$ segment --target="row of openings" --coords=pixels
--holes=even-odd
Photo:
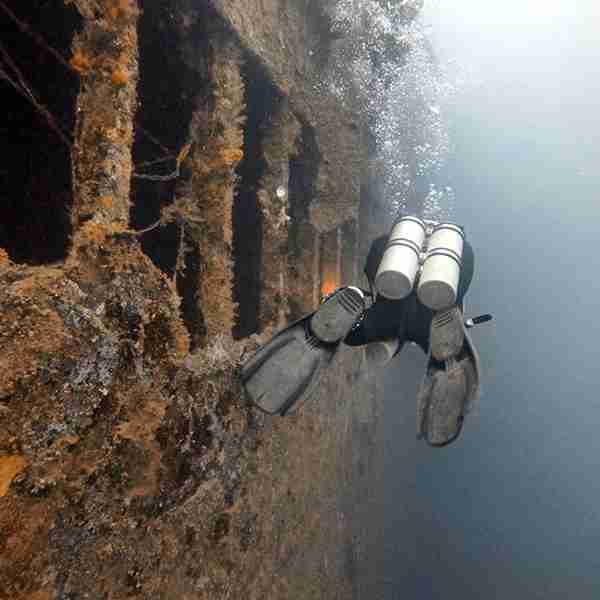
[[[139,3],[142,10],[138,23],[139,65],[138,96],[138,109],[135,117],[132,155],[135,173],[156,176],[168,176],[173,170],[178,152],[187,143],[192,114],[203,93],[208,94],[209,85],[206,37],[201,30],[196,33],[199,43],[205,45],[199,49],[206,59],[197,63],[193,69],[184,61],[181,52],[181,34],[166,3],[144,0]],[[196,297],[201,264],[197,248],[186,240],[181,240],[181,228],[174,222],[151,230],[141,236],[142,250],[162,272],[172,278],[175,273],[179,248],[182,243],[186,244],[185,267],[177,276],[177,287],[181,300],[182,316],[193,340],[204,334],[203,315],[198,311]],[[131,183],[130,227],[139,230],[148,228],[160,219],[163,209],[173,204],[177,182],[176,178],[163,181],[133,177]]]
[[[262,281],[263,216],[257,195],[266,167],[263,151],[263,136],[276,112],[282,98],[255,61],[248,59],[242,66],[246,120],[244,131],[243,158],[237,169],[238,180],[232,213],[233,236],[233,300],[238,306],[237,319],[231,333],[236,340],[260,331],[260,308],[263,290]],[[350,283],[354,280],[355,247],[357,242],[355,222],[351,222],[332,232],[318,235],[309,223],[309,203],[314,196],[320,158],[313,130],[304,125],[298,140],[298,153],[290,160],[288,188],[291,223],[289,234],[290,261],[301,263],[307,258],[311,263],[310,281],[321,293],[331,286]],[[142,19],[140,40],[148,40],[140,46],[140,81],[147,83],[140,87],[140,122],[148,128],[158,119],[166,101],[159,87],[153,88],[152,81],[171,90],[176,89],[178,98],[184,97],[186,89],[203,90],[209,85],[207,75],[188,74],[197,81],[189,81],[187,76],[171,82],[160,81],[149,67],[157,61],[154,55],[161,42],[145,32]],[[183,277],[178,278],[178,290],[182,298],[183,316],[193,339],[203,332],[203,318],[197,298],[201,257],[193,250],[186,255],[186,269]],[[132,222],[135,227],[143,228],[156,221],[163,206],[173,200],[173,185],[168,184],[158,191],[155,182],[140,181],[135,184],[132,206]],[[143,239],[143,249],[166,274],[173,275],[179,241],[177,228],[173,226],[149,232]],[[171,141],[154,130],[152,135],[177,148],[183,142],[193,107],[192,102],[171,108],[168,112],[179,116],[176,123],[167,123],[167,131],[171,132]],[[152,160],[152,140],[139,133],[134,150],[136,162]],[[301,229],[316,237],[313,245],[306,245]],[[170,70],[177,74],[186,69],[184,64],[174,64]],[[159,20],[153,16],[145,27],[150,27]],[[144,147],[148,148],[149,155],[141,154]],[[305,309],[312,303],[305,303]]]
[[[71,234],[70,209],[72,202],[71,155],[69,144],[73,136],[76,100],[79,89],[78,77],[43,46],[24,33],[20,24],[26,23],[53,49],[68,60],[73,37],[83,24],[75,9],[59,0],[50,0],[40,7],[34,0],[24,0],[8,14],[0,13],[0,24],[4,33],[1,50],[0,85],[5,101],[6,118],[2,125],[3,163],[0,169],[0,245],[16,263],[47,264],[65,259]],[[200,60],[191,70],[173,44],[181,38],[166,6],[143,0],[139,24],[140,72],[133,158],[137,170],[171,167],[172,163],[160,164],[153,161],[176,153],[186,141],[193,109],[200,94],[209,94],[208,74],[202,67],[208,64],[208,45],[204,64]],[[279,98],[277,92],[255,62],[248,60],[243,67],[247,121],[244,133],[244,158],[237,169],[239,179],[233,212],[234,300],[240,307],[232,335],[238,339],[258,331],[261,284],[262,215],[257,198],[258,186],[265,168],[261,145],[261,134],[276,108]],[[308,202],[313,196],[319,158],[311,128],[303,127],[299,154],[290,161],[289,197],[292,222],[290,230],[292,263],[305,250],[297,228],[308,222]],[[148,227],[160,217],[161,210],[173,201],[175,181],[159,182],[133,178],[132,184],[131,226],[137,229]],[[201,262],[197,250],[190,244],[185,257],[185,269],[178,278],[178,290],[181,296],[183,317],[194,339],[203,334],[203,317],[198,307],[197,292]],[[175,269],[180,232],[176,223],[153,230],[141,237],[143,250],[163,272],[172,276]],[[330,286],[331,270],[327,261],[332,251],[329,233],[323,237],[320,279],[325,287]],[[55,121],[50,126],[45,116],[23,96],[21,84],[25,83]],[[207,39],[200,30],[195,39]]]
[[[217,18],[210,14],[198,20],[194,31],[188,32],[186,40],[182,40],[177,24],[171,19],[167,8],[149,0],[144,0],[142,16],[139,21],[139,64],[140,72],[138,92],[139,108],[136,116],[133,158],[138,171],[145,165],[152,166],[165,152],[175,157],[188,138],[193,111],[204,105],[209,119],[211,90],[209,67],[214,49],[209,46],[209,19]],[[232,217],[233,239],[233,300],[239,306],[232,333],[235,338],[245,337],[258,330],[261,282],[262,218],[258,197],[260,181],[266,167],[262,152],[262,133],[276,110],[280,95],[254,60],[247,57],[241,68],[246,118],[243,143],[243,157],[237,168],[237,182]],[[203,261],[193,240],[186,239],[185,269],[177,274],[177,288],[182,301],[182,315],[191,336],[193,350],[206,333],[205,322],[198,296]],[[132,187],[130,223],[136,229],[146,229],[159,219],[162,211],[174,201],[176,181],[162,182],[133,178]],[[175,273],[181,233],[179,225],[175,223],[148,231],[141,239],[143,250],[160,269],[171,278]],[[194,38],[194,69],[189,68],[180,49],[173,49],[165,57],[164,48],[187,43]],[[172,169],[172,163],[166,165],[165,170]],[[157,64],[164,66],[156,70]]]
[[[237,169],[238,181],[233,209],[233,249],[234,271],[233,299],[237,306],[237,320],[232,332],[235,339],[241,339],[259,331],[259,326],[262,279],[261,274],[263,239],[263,216],[259,202],[258,194],[262,177],[265,173],[266,165],[263,152],[263,134],[277,110],[281,97],[277,90],[268,80],[257,63],[249,59],[242,68],[242,77],[244,84],[244,101],[247,119],[244,134],[243,158]]]

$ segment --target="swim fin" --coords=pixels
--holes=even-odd
[[[365,307],[365,297],[362,289],[352,286],[348,286],[339,289],[332,293],[312,316],[310,320],[310,329],[319,340],[326,343],[335,343],[346,336],[364,313]]]
[[[417,400],[417,422],[418,438],[423,439],[431,446],[440,447],[445,446],[456,440],[461,433],[465,417],[478,395],[480,386],[480,363],[478,354],[465,325],[462,312],[457,306],[436,314],[431,325],[429,358],[426,373]]]
[[[308,399],[318,384],[325,368],[331,363],[344,338],[363,313],[364,309],[364,299],[362,293],[357,293],[355,288],[348,287],[339,290],[333,294],[313,313],[282,330],[254,354],[242,367],[241,378],[247,394],[252,402],[259,408],[267,413],[283,415],[295,410]]]

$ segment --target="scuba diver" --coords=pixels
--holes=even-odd
[[[242,367],[242,381],[247,394],[254,404],[267,413],[283,415],[293,412],[312,394],[342,343],[351,346],[365,346],[366,368],[373,369],[389,364],[408,342],[418,344],[428,357],[426,372],[417,400],[417,436],[432,446],[446,446],[459,437],[466,414],[479,393],[480,381],[479,357],[468,332],[472,326],[491,320],[492,315],[482,315],[473,319],[464,320],[464,299],[472,280],[474,271],[474,254],[462,227],[451,223],[437,223],[412,216],[400,215],[394,223],[390,234],[376,239],[371,246],[364,270],[370,290],[354,286],[341,287],[325,297],[317,310],[282,330],[256,352]]]

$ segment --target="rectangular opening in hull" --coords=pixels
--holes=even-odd
[[[132,177],[130,223],[137,230],[149,227],[160,219],[162,210],[172,204],[178,177],[168,177],[177,171],[177,158],[188,142],[191,119],[196,95],[201,93],[206,84],[201,72],[188,66],[182,57],[184,40],[171,15],[171,9],[164,3],[145,0],[140,2],[142,11],[138,23],[139,61],[138,108],[135,120],[135,135],[133,149],[133,157],[135,173]],[[180,228],[174,223],[150,230],[141,237],[142,249],[165,274],[173,277],[180,240]]]
[[[0,245],[15,263],[45,264],[63,260],[67,254],[71,233],[70,210],[72,203],[71,147],[75,120],[75,105],[79,88],[79,76],[69,63],[71,46],[74,35],[81,26],[81,18],[73,6],[65,6],[61,0],[53,0],[43,3],[31,0],[8,3],[0,12],[0,28],[2,35],[0,46],[0,93],[2,97],[4,115],[0,141],[1,164],[0,169]]]
[[[261,266],[262,262],[263,226],[263,216],[258,197],[261,181],[266,167],[262,144],[264,132],[276,110],[280,95],[273,85],[266,77],[261,67],[253,60],[247,60],[242,69],[242,76],[245,85],[246,125],[244,132],[244,156],[237,169],[239,179],[233,209],[233,243],[234,277],[233,299],[238,306],[237,318],[233,330],[233,338],[240,339],[257,332],[260,324],[260,303],[262,288]]]

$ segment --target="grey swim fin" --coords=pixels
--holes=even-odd
[[[480,383],[480,364],[479,357],[465,326],[462,312],[457,306],[446,311],[436,314],[431,324],[429,360],[426,373],[417,400],[417,423],[418,437],[425,440],[429,445],[438,447],[447,445],[456,440],[461,433],[465,417],[479,393]]]
[[[254,354],[243,366],[241,374],[242,382],[249,398],[255,405],[267,413],[283,415],[295,410],[308,399],[318,384],[325,368],[331,363],[343,339],[361,316],[365,308],[362,293],[358,294],[354,288],[341,288],[322,304],[316,312],[291,325],[277,334]]]
[[[257,407],[270,414],[285,414],[293,405],[308,398],[318,383],[325,367],[331,363],[339,344],[323,344],[310,331],[308,324],[309,316],[275,335],[270,341],[258,350],[242,368],[242,383],[250,399]]]

